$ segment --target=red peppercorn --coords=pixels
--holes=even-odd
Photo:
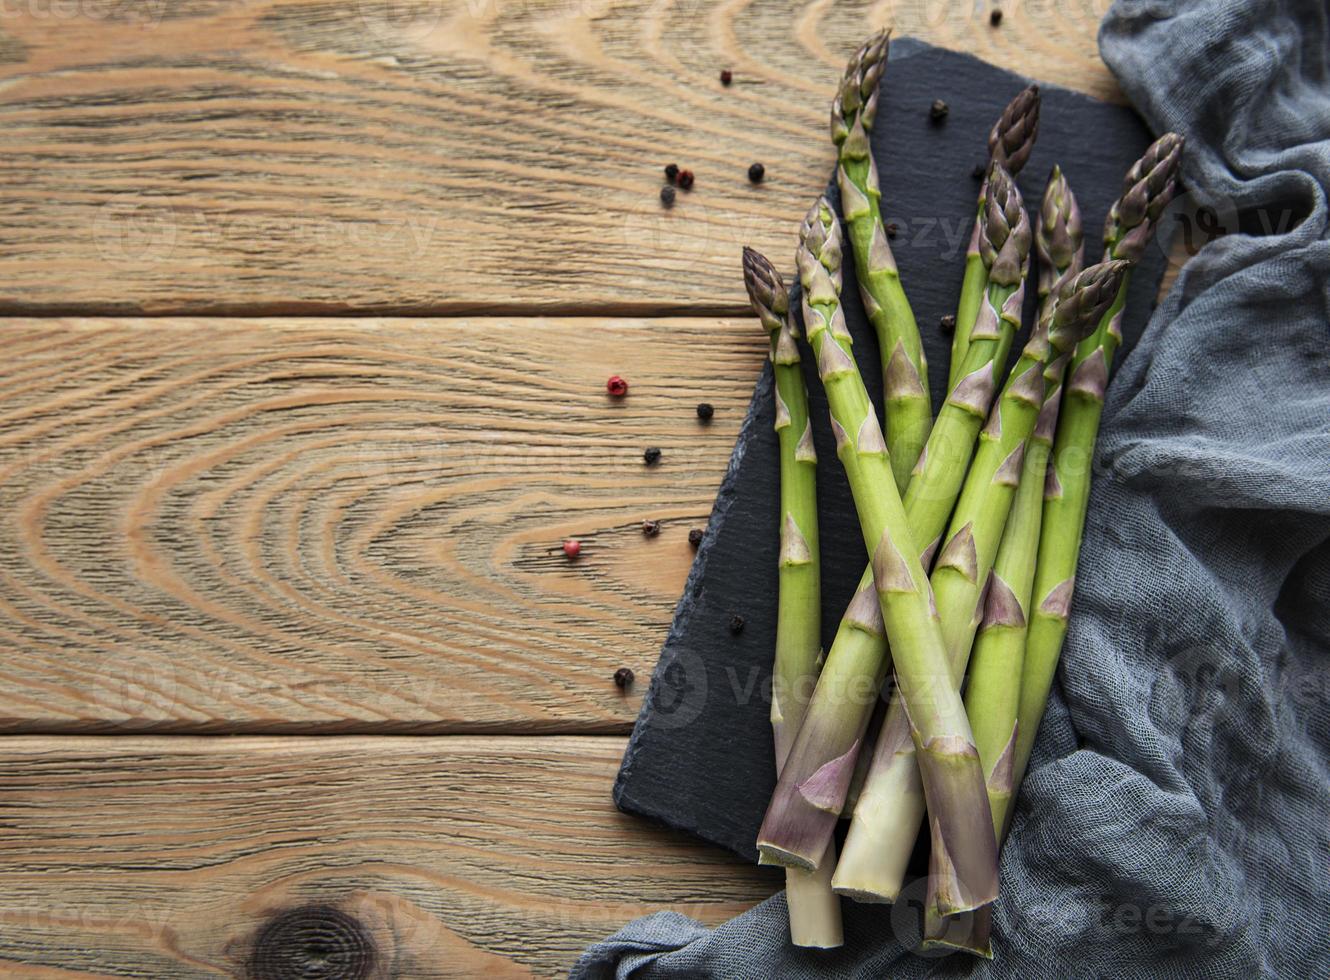
[[[624,397],[628,392],[628,384],[626,380],[617,375],[613,375],[606,381],[606,389],[609,395],[616,397]]]
[[[683,169],[679,173],[677,180],[677,184],[681,189],[688,190],[693,186],[694,180],[694,175],[692,171],[687,169]]]
[[[580,555],[581,543],[575,539],[568,539],[563,542],[562,549],[566,557],[570,559],[575,559]]]
[[[723,86],[729,86],[733,79],[732,73],[729,69],[725,69],[720,72],[720,80]]]

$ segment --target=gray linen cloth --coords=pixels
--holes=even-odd
[[[1324,0],[1118,0],[1100,30],[1101,52],[1130,98],[1156,131],[1176,130],[1187,137],[1182,227],[1195,245],[1221,226],[1225,230],[1192,258],[1111,384],[1072,619],[1059,677],[1002,859],[1002,892],[995,910],[995,961],[917,956],[915,906],[846,906],[846,946],[830,953],[790,948],[782,894],[712,931],[672,912],[643,918],[587,951],[572,972],[575,978],[990,976],[1015,977],[1330,977],[1330,425],[1330,71],[1330,15]]]

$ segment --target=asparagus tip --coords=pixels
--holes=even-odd
[[[1158,220],[1178,189],[1181,156],[1185,141],[1181,135],[1171,132],[1158,138],[1132,166],[1125,175],[1123,195],[1111,206],[1105,225],[1104,240],[1111,258],[1138,262]]]
[[[988,145],[991,158],[1003,164],[1011,174],[1018,174],[1028,160],[1037,137],[1041,99],[1039,87],[1032,83],[1018,93],[1005,108],[990,132]]]
[[[743,267],[745,284],[753,309],[769,332],[779,330],[783,324],[788,310],[788,291],[779,273],[764,255],[746,245],[743,249]]]
[[[831,135],[837,146],[844,142],[858,122],[864,130],[871,130],[876,113],[878,86],[888,58],[891,32],[888,27],[875,33],[860,46],[849,59],[841,84],[833,101],[831,113]]]
[[[1032,233],[1021,195],[1010,172],[1000,160],[994,159],[989,166],[988,186],[979,220],[979,254],[988,270],[990,280],[1003,285],[1016,285],[1020,280],[1031,245]]]
[[[1035,246],[1039,261],[1039,292],[1041,296],[1048,296],[1060,281],[1075,275],[1083,268],[1084,239],[1081,215],[1077,201],[1068,181],[1058,165],[1054,164],[1049,176],[1042,202],[1035,237]]]
[[[1064,281],[1044,320],[1048,329],[1050,342],[1060,351],[1066,352],[1095,329],[1116,298],[1126,273],[1134,263],[1124,260],[1110,260],[1095,265]]]

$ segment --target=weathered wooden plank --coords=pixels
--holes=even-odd
[[[357,0],[226,0],[186,3],[89,1],[9,5],[0,28],[0,309],[12,312],[503,312],[740,312],[745,304],[734,266],[742,243],[785,256],[806,203],[823,185],[833,159],[825,132],[827,104],[849,50],[879,25],[973,53],[1007,67],[1111,98],[1115,86],[1096,54],[1094,34],[1107,0],[1048,0],[1010,5],[999,28],[988,25],[988,4],[903,0],[806,5],[783,0],[728,4],[699,0]],[[698,184],[669,212],[657,202],[661,167],[672,160],[695,170]],[[769,179],[756,188],[744,176],[753,160],[765,162]],[[736,75],[729,89],[717,81],[724,66]]]
[[[780,878],[613,811],[608,792],[624,741],[617,737],[528,738],[408,737],[389,738],[7,738],[0,741],[0,973],[10,976],[287,977],[314,974],[274,967],[311,964],[335,952],[366,969],[328,972],[329,976],[402,977],[551,976],[563,974],[584,945],[639,915],[667,907],[712,923],[734,916],[779,887]]]
[[[29,732],[144,731],[310,732],[459,731],[627,732],[693,556],[687,530],[705,523],[766,348],[752,320],[478,319],[439,320],[0,320],[6,360],[0,379],[0,730]],[[631,379],[629,398],[607,398],[604,379],[616,372]],[[641,680],[627,697],[610,680],[626,664]],[[566,536],[582,540],[582,557],[572,563],[559,547]],[[716,405],[715,421],[700,423],[694,408],[703,399]],[[661,447],[661,463],[644,466],[643,447]],[[643,536],[646,518],[664,521],[659,537]]]

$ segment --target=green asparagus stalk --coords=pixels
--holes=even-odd
[[[754,296],[753,306],[770,336],[770,352],[775,382],[775,427],[779,440],[781,513],[777,629],[771,715],[778,765],[785,759],[800,724],[812,689],[807,680],[817,675],[820,665],[820,580],[816,490],[816,461],[807,394],[802,376],[796,330],[788,314],[787,299],[770,291]],[[767,284],[754,279],[750,289],[765,289]]]
[[[1049,316],[1038,324],[1011,373],[982,433],[943,548],[938,557],[931,581],[941,621],[951,679],[959,688],[984,606],[984,592],[1018,484],[1026,445],[1045,399],[1045,374],[1050,362],[1070,355],[1076,343],[1092,330],[1114,297],[1125,263],[1109,263],[1087,270],[1066,284]],[[919,795],[911,783],[915,766],[907,745],[899,745],[890,757],[881,756],[887,786],[904,790],[897,801],[886,800],[851,829],[842,864],[849,869],[833,881],[839,887],[853,887],[855,894],[877,900],[894,900],[901,883],[898,877],[909,857],[910,841],[923,814],[918,809]],[[891,868],[892,878],[869,879],[860,865],[848,865],[875,841],[887,841],[897,852],[878,857],[870,869]],[[945,853],[933,853],[930,858],[929,894],[945,894],[955,873]],[[900,706],[893,704],[884,723],[884,734],[898,731],[904,717]],[[892,823],[885,835],[874,835],[873,813],[888,815]],[[872,773],[860,803],[861,810],[878,773]]]
[[[905,507],[918,540],[928,542],[922,558],[927,567],[961,490],[978,434],[994,398],[997,371],[1006,361],[1012,340],[1020,321],[1025,276],[1032,233],[1019,192],[1002,163],[991,163],[979,245],[988,274],[985,295],[961,377],[944,402],[905,497]],[[838,892],[865,901],[895,901],[917,833],[924,802],[907,719],[901,706],[894,698],[873,751],[869,773],[854,809],[845,848],[833,882]]]
[[[769,336],[775,386],[775,428],[779,441],[781,513],[777,626],[771,712],[777,767],[781,771],[804,715],[821,663],[820,632],[821,601],[816,484],[816,460],[807,394],[800,365],[797,331],[788,313],[788,298],[763,278],[748,279],[753,306]],[[807,871],[791,868],[786,869],[786,894],[792,942],[798,946],[823,948],[840,947],[843,937],[839,900],[830,888],[830,870]]]
[[[1028,441],[1016,490],[987,589],[984,616],[971,655],[965,699],[986,777],[997,833],[1012,789],[1010,781],[1022,663],[1043,503],[1043,485],[1059,408],[1068,350],[1046,362],[1044,377],[1046,394]],[[1044,195],[1034,240],[1039,262],[1038,285],[1041,301],[1038,330],[1045,330],[1057,304],[1053,290],[1080,274],[1084,252],[1080,213],[1074,195],[1059,168],[1054,166]]]
[[[870,151],[869,136],[876,116],[879,84],[889,53],[889,31],[874,35],[852,55],[831,109],[831,136],[838,149],[837,176],[862,302],[878,339],[884,379],[885,435],[898,488],[904,485],[931,429],[932,417],[926,361],[916,321],[904,291],[882,221],[878,172]]]
[[[941,632],[928,583],[893,476],[881,429],[852,355],[829,268],[839,261],[838,224],[829,203],[820,199],[806,220],[802,240],[816,247],[819,264],[828,275],[814,275],[805,297],[805,323],[829,402],[839,458],[845,468],[873,568],[873,586],[887,637],[894,652],[898,688],[907,706],[933,819],[933,846],[947,856],[957,873],[938,894],[938,906],[951,914],[991,902],[996,895],[996,846],[988,827],[987,801],[962,702],[948,675]],[[838,808],[854,768],[853,751],[862,736],[869,710],[841,710],[835,699],[819,713],[823,684],[819,683],[763,824],[757,843],[765,861],[811,868],[821,857],[825,841],[800,840],[799,814],[825,812],[828,797],[835,795]]]
[[[1095,332],[1079,346],[1070,367],[1047,480],[1030,621],[1023,668],[1012,782],[1018,788],[1027,766],[1055,672],[1068,623],[1076,569],[1090,491],[1092,457],[1114,354],[1121,340],[1121,317],[1129,283],[1125,275],[1116,300]],[[1110,209],[1104,233],[1106,257],[1136,263],[1142,255],[1167,204],[1176,192],[1183,137],[1170,133],[1159,138],[1129,170],[1124,182],[1124,193]],[[1009,802],[999,826],[1009,827],[1012,809]]]
[[[1013,178],[1019,173],[1030,156],[1037,135],[1041,100],[1037,85],[1031,85],[1024,89],[1008,104],[990,132],[988,144],[990,160],[1000,162]],[[982,216],[988,186],[986,178],[980,189],[974,228],[967,253],[965,271],[956,316],[956,325],[953,337],[948,387],[954,387],[964,362],[969,340],[978,312],[988,274],[979,250]]]
[[[988,414],[1022,314],[1025,279],[1032,234],[1019,190],[1001,162],[994,161],[989,168],[989,182],[978,245],[987,273],[987,287],[958,378],[942,406],[905,498],[906,506],[917,524],[919,538],[925,543],[930,560],[965,479],[976,438]]]
[[[1004,363],[1020,317],[1020,293],[1031,234],[1018,191],[1000,163],[994,167],[992,205],[984,211],[983,239],[986,262],[996,270],[986,301],[986,331],[974,344],[970,374],[951,393],[916,467],[903,503],[914,540],[931,543],[918,554],[923,565],[929,562],[962,487],[967,464],[996,390],[994,362]],[[816,860],[830,840],[848,792],[872,705],[859,695],[860,716],[851,724],[846,706],[837,712],[833,703],[851,701],[850,691],[876,690],[887,660],[886,633],[873,613],[871,573],[867,571],[838,631],[813,701],[825,700],[843,739],[822,744],[840,746],[844,755],[824,755],[823,760],[852,771],[845,784],[824,782],[817,807],[791,793],[773,795],[762,833],[774,849],[781,848]],[[831,306],[838,281],[825,272],[839,263],[839,236],[827,252],[820,224],[811,212],[803,227],[799,264],[806,302],[805,323],[816,314],[834,325],[836,334],[847,334],[838,306]],[[911,731],[899,709],[896,730],[879,736],[872,758],[911,746]],[[919,828],[916,819],[901,846],[867,846],[871,852],[909,853]],[[911,748],[907,785],[922,793]],[[879,780],[876,793],[894,797],[892,789]],[[881,823],[878,834],[890,834],[893,824]],[[894,742],[884,748],[881,739],[890,734]]]
[[[965,700],[986,778],[996,839],[1001,846],[1001,827],[1012,792],[1012,766],[1024,651],[1042,511],[1045,473],[1053,439],[1068,353],[1048,361],[1043,375],[1047,391],[1033,431],[1028,439],[1018,485],[985,594],[984,615],[970,658]],[[1080,271],[1084,252],[1079,210],[1069,186],[1056,165],[1048,182],[1036,228],[1035,247],[1040,260],[1039,283],[1041,305],[1037,329],[1042,329],[1053,312],[1057,291]],[[991,906],[953,917],[943,917],[930,904],[925,906],[924,948],[953,948],[991,959]]]
[[[864,738],[878,692],[889,662],[886,637],[874,594],[872,568],[870,563],[841,622],[815,692],[815,715],[832,717],[842,738],[828,742],[843,749],[845,756],[829,756],[858,773],[861,755],[865,764],[871,754],[863,751]],[[820,318],[832,324],[834,333],[848,336],[839,304],[841,245],[839,226],[825,230],[817,207],[804,221],[797,259],[803,288],[805,324]],[[822,853],[818,848],[831,843],[837,820],[850,790],[827,783],[816,807],[794,794],[773,798],[769,821],[764,826],[773,846],[810,855]],[[913,533],[923,532],[931,540],[940,534],[961,485],[957,479],[930,497],[916,497],[913,511],[907,511]],[[888,430],[888,453],[910,453],[909,447],[892,446],[890,439],[899,438],[900,430]],[[1009,233],[995,228],[990,235],[996,241]],[[1007,220],[1007,212],[999,211],[994,220]],[[976,424],[969,437],[972,441],[979,428]],[[902,738],[910,738],[907,726]]]

